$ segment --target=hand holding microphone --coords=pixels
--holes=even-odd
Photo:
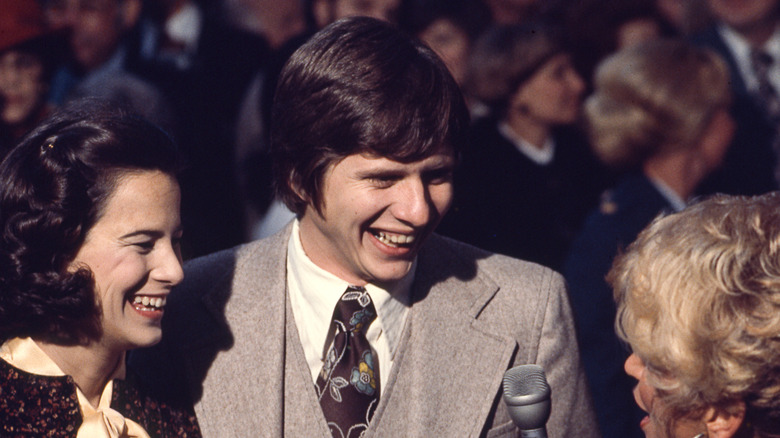
[[[550,395],[551,391],[542,367],[534,364],[515,366],[504,373],[503,384],[503,398],[511,418],[520,431],[523,438],[547,438],[546,423],[550,415],[551,407]]]

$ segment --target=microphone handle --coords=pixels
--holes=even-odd
[[[520,434],[521,438],[548,438],[546,428],[542,426],[542,428],[527,430],[520,430]]]

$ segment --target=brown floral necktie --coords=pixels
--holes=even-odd
[[[335,328],[335,332],[333,344],[328,353],[322,370],[317,378],[316,387],[321,406],[330,429],[334,437],[359,437],[367,428],[379,400],[379,386],[378,361],[366,338],[365,333],[377,314],[371,298],[363,287],[350,286],[339,300],[334,311],[332,322]]]

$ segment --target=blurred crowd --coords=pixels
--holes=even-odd
[[[82,96],[97,96],[133,108],[169,132],[184,153],[185,165],[181,176],[185,258],[206,254],[273,233],[293,216],[274,197],[267,140],[276,78],[289,55],[315,32],[342,17],[364,14],[392,22],[423,40],[440,55],[461,87],[472,114],[470,148],[463,154],[456,176],[456,198],[439,232],[489,250],[540,263],[562,272],[568,280],[585,363],[604,436],[638,437],[638,412],[630,398],[632,381],[621,372],[628,353],[614,334],[615,305],[604,277],[616,256],[658,213],[682,210],[694,197],[716,193],[754,195],[776,190],[780,176],[778,163],[780,108],[780,0],[356,0],[9,0],[0,9],[0,156],[4,156],[16,140],[54,109]]]

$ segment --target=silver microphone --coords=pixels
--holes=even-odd
[[[543,368],[534,364],[516,366],[505,372],[503,380],[503,398],[511,418],[520,431],[523,438],[547,438],[546,423],[551,412],[550,387],[547,381]]]

